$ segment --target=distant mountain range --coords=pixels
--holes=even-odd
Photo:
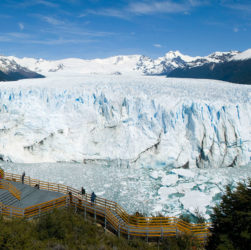
[[[71,58],[51,61],[42,59],[10,57],[0,56],[0,81],[16,80],[26,78],[33,78],[47,76],[54,74],[111,74],[118,75],[123,74],[164,75],[168,77],[204,78],[224,80],[238,83],[251,84],[251,79],[250,75],[251,69],[251,49],[243,52],[234,51],[226,52],[216,52],[204,57],[193,57],[184,55],[178,51],[171,51],[165,54],[165,56],[154,59],[142,55],[116,56],[103,59],[83,60],[85,59]]]
[[[9,59],[5,57],[1,57],[0,55],[0,81],[12,81],[29,78],[40,78],[44,77],[44,76],[28,69],[25,67],[23,67],[20,65],[14,60]]]

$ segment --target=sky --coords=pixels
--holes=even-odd
[[[32,57],[50,59],[59,59],[73,57],[88,59],[97,58],[103,58],[116,55],[141,54],[154,58],[161,56],[171,50],[194,56],[205,56],[215,51],[244,50],[251,48],[251,0],[245,0],[167,0],[0,0],[0,55],[12,55],[20,57]]]

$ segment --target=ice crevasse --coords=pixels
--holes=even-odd
[[[1,83],[0,88],[0,158],[5,161],[32,163],[30,162],[57,162],[61,161],[72,162],[114,162],[125,165],[170,165],[186,168],[231,167],[248,164],[251,159],[251,86],[240,85],[210,80],[180,79],[167,79],[163,77],[137,76],[119,76],[97,75],[73,76],[53,76],[45,79],[23,80],[16,82]]]

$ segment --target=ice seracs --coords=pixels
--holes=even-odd
[[[43,162],[72,161],[76,162],[105,161],[114,161],[122,165],[158,164],[186,168],[206,168],[233,167],[243,164],[247,164],[250,160],[250,90],[251,86],[238,86],[233,84],[209,80],[181,79],[169,79],[162,77],[126,75],[56,75],[44,79],[36,80],[23,80],[12,84],[2,83],[0,90],[0,153],[14,162]]]

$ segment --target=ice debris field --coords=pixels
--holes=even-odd
[[[162,212],[166,215],[175,215],[185,212],[194,213],[197,208],[208,217],[211,207],[219,198],[224,186],[250,176],[251,144],[251,86],[233,84],[219,81],[187,79],[168,79],[164,77],[125,75],[106,75],[56,74],[43,79],[33,79],[14,82],[0,83],[0,159],[8,164],[2,163],[3,168],[12,172],[20,172],[24,170],[33,177],[67,184],[79,188],[83,185],[89,191],[94,191],[101,196],[118,202],[131,212],[138,211],[148,213]]]
[[[130,213],[139,212],[148,215],[156,215],[160,213],[166,216],[178,216],[182,214],[189,214],[193,220],[198,210],[207,220],[212,211],[212,207],[219,202],[226,185],[231,184],[233,188],[239,180],[245,180],[251,176],[251,166],[245,166],[233,168],[207,169],[177,169],[170,166],[155,166],[147,167],[143,166],[129,167],[114,165],[91,164],[87,165],[76,163],[52,163],[32,164],[0,163],[0,165],[5,171],[20,174],[24,171],[27,175],[37,179],[69,185],[80,190],[82,185],[89,194],[93,191],[99,196],[118,202],[123,207]]]

